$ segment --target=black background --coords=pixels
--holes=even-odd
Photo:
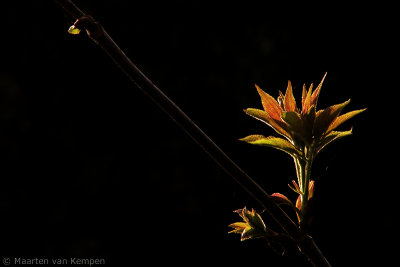
[[[101,49],[83,34],[77,36],[67,35],[67,28],[75,22],[52,1],[26,1],[2,6],[0,77],[0,257],[56,257],[105,258],[107,263],[137,266],[160,263],[187,266],[198,264],[285,266],[307,266],[305,260],[294,252],[282,258],[259,240],[239,242],[239,235],[228,235],[228,225],[240,219],[232,210],[246,206],[261,211],[261,207],[226,174],[180,129],[123,75]],[[398,177],[397,171],[398,127],[398,52],[396,20],[391,11],[395,7],[380,5],[291,5],[285,1],[279,6],[268,1],[227,2],[181,1],[75,1],[79,6],[100,21],[108,32],[139,68],[174,101],[240,166],[270,193],[280,192],[295,200],[295,194],[286,187],[295,174],[292,160],[282,152],[240,143],[237,139],[250,134],[274,135],[274,131],[243,113],[242,109],[249,107],[262,108],[254,82],[274,96],[286,89],[287,79],[293,81],[295,98],[300,99],[302,84],[316,83],[328,72],[319,101],[319,108],[353,99],[345,111],[367,107],[367,111],[341,127],[344,131],[354,126],[352,135],[325,149],[314,163],[313,176],[316,182],[314,227],[311,234],[333,266],[392,265],[396,259],[397,245]],[[265,221],[272,227],[277,227],[266,214]]]

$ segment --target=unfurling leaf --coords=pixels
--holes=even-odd
[[[293,207],[294,205],[286,196],[280,193],[274,193],[269,196],[278,204],[285,204]]]
[[[71,34],[76,35],[80,34],[81,30],[77,28],[73,25],[68,29],[68,33]]]
[[[295,180],[292,180],[292,182],[294,186],[293,188],[290,184],[288,184],[289,188],[293,190],[295,192],[299,194],[301,194],[301,191]]]
[[[266,227],[260,215],[253,209],[250,211],[245,208],[234,211],[238,213],[243,220],[243,222],[238,222],[228,225],[235,229],[228,233],[234,233],[241,234],[241,242],[248,239],[261,238],[270,238],[274,237],[278,234]]]
[[[296,101],[294,97],[293,92],[292,86],[290,81],[288,81],[288,84],[286,92],[284,98],[284,106],[286,111],[297,111]]]

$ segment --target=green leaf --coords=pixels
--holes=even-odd
[[[282,120],[289,126],[291,135],[296,144],[300,141],[307,144],[311,142],[311,138],[312,128],[311,129],[307,129],[305,123],[306,121],[302,119],[302,118],[299,113],[292,111],[283,111],[281,115]]]
[[[81,30],[77,28],[73,25],[68,29],[68,33],[71,34],[76,35],[80,34]]]
[[[316,115],[316,107],[313,105],[312,105],[309,110],[306,114],[302,114],[301,117],[303,122],[304,128],[307,133],[312,135],[314,124],[315,119]]]
[[[332,122],[328,128],[327,132],[329,133],[331,131],[335,129],[340,125],[346,121],[357,115],[366,110],[366,107],[365,109],[357,110],[352,111],[339,116]]]
[[[259,229],[249,227],[244,229],[241,236],[241,240],[239,241],[243,241],[249,239],[253,239],[257,238],[262,237],[266,234],[265,233],[264,231],[259,231]]]
[[[281,115],[282,120],[286,122],[294,132],[301,133],[303,133],[304,129],[302,121],[300,116],[299,113],[292,111],[283,111]]]
[[[243,141],[255,145],[266,146],[281,150],[285,152],[294,157],[296,156],[300,156],[302,155],[301,151],[296,148],[293,144],[286,140],[278,137],[268,136],[270,137],[265,137],[262,135],[251,135],[244,138],[238,140]]]
[[[245,222],[238,222],[228,225],[235,229],[228,233],[234,233],[241,234],[241,241],[249,239],[257,238],[262,237],[268,237],[276,235],[274,232],[266,227],[260,215],[253,209],[250,211],[245,207],[241,209],[234,211],[239,214]]]
[[[253,227],[263,231],[265,231],[266,227],[264,222],[263,221],[259,213],[254,212],[254,216],[251,217],[251,219],[250,223]]]
[[[344,137],[352,134],[352,129],[351,129],[347,131],[332,131],[327,135],[326,135],[318,146],[316,152],[319,153],[325,146],[334,141],[340,139]]]

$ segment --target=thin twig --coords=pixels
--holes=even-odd
[[[315,266],[330,266],[328,262],[311,237],[301,230],[255,181],[251,178],[223,152],[173,101],[172,101],[139,70],[117,45],[107,33],[100,23],[96,22],[92,17],[88,16],[82,11],[70,0],[55,0],[68,14],[78,21],[76,26],[84,27],[87,31],[89,37],[104,50],[126,75],[133,82],[174,121],[222,168],[229,174],[255,199],[260,203],[275,220],[297,243],[301,251],[311,262]]]

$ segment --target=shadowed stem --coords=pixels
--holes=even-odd
[[[309,188],[311,173],[311,168],[313,160],[313,151],[309,151],[309,156],[307,156],[304,168],[304,192],[303,198],[304,202],[302,202],[302,210],[305,210],[307,207],[309,196]]]
[[[300,227],[304,227],[304,222],[307,222],[308,216],[310,215],[308,211],[308,207],[310,192],[310,187],[311,169],[314,157],[315,157],[314,153],[315,151],[312,146],[304,146],[304,156],[300,157],[294,157],[294,161],[296,170],[297,180],[299,188],[299,193],[301,201],[301,207],[298,207],[301,212],[299,219],[300,223]],[[297,207],[297,201],[296,204]]]
[[[80,10],[71,0],[55,0],[64,10],[77,20],[76,27],[85,28],[90,38],[103,49],[127,76],[135,84],[194,140],[198,145],[204,149],[215,162],[229,174],[251,195],[262,205],[271,216],[288,234],[297,244],[302,252],[311,262],[315,266],[330,266],[328,262],[311,237],[296,225],[288,216],[269,196],[264,190],[227,156],[187,115],[141,72],[124,53],[112,39],[100,24]]]

